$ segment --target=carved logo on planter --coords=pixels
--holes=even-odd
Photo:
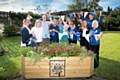
[[[65,77],[65,60],[50,60],[49,67],[49,73],[50,77]]]

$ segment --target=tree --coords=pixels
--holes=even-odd
[[[112,7],[111,9],[108,5],[108,8],[107,15],[104,16],[103,22],[109,25],[107,26],[106,27],[108,31],[110,29],[115,30],[119,30],[120,25],[119,27],[120,21],[120,6],[116,7],[112,12]]]
[[[113,12],[112,10],[111,16],[113,16],[115,18],[114,23],[119,24],[120,22],[120,6],[119,6],[115,8]]]
[[[98,2],[101,0],[93,0],[87,4],[88,11],[89,9],[91,12],[98,11],[102,11],[104,9],[100,6],[99,6]]]
[[[85,5],[86,4],[80,3],[84,0],[73,0],[73,4],[69,5],[68,6],[68,10],[79,9],[83,8]]]

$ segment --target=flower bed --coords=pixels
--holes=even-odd
[[[89,77],[93,74],[94,68],[94,54],[92,53],[87,53],[86,50],[81,48],[76,45],[72,44],[73,45],[69,45],[65,43],[58,44],[54,43],[56,44],[46,45],[42,46],[41,48],[37,49],[37,52],[31,51],[30,51],[26,54],[25,55],[26,51],[21,58],[22,60],[22,76],[27,79],[40,78],[66,78],[83,77]]]

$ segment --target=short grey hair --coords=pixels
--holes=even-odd
[[[97,24],[96,28],[97,26],[98,28],[98,21],[97,20],[93,20],[92,25],[93,28],[93,24],[96,23]]]

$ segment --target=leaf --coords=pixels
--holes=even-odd
[[[57,56],[61,56],[61,53],[59,52],[58,51]]]
[[[54,55],[53,54],[49,54],[48,56],[49,60],[51,57],[52,59]]]

